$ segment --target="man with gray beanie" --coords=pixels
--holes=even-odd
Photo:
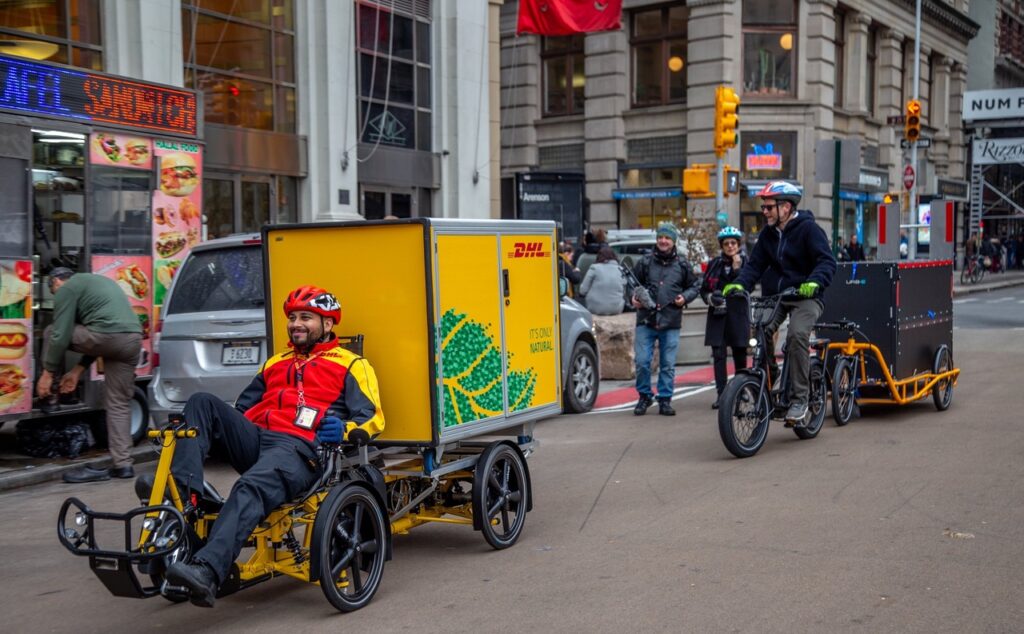
[[[680,335],[683,307],[694,300],[699,294],[700,281],[689,262],[677,253],[678,230],[672,223],[662,222],[657,228],[655,249],[636,263],[633,272],[639,283],[650,294],[644,302],[635,292],[631,302],[637,310],[635,341],[636,388],[640,397],[633,413],[638,416],[643,415],[653,403],[655,395],[651,387],[651,366],[655,341],[659,349],[659,369],[656,394],[660,415],[674,416],[675,412],[671,405],[674,389],[675,361]]]
[[[88,465],[63,474],[64,481],[74,483],[106,480],[111,477],[132,478],[130,402],[134,391],[134,371],[141,350],[142,327],[125,294],[115,281],[100,275],[76,272],[64,267],[57,267],[50,272],[49,285],[53,298],[53,322],[44,332],[43,369],[36,386],[37,396],[41,399],[52,398],[54,376],[62,370],[66,350],[83,354],[75,367],[63,375],[59,383],[59,393],[73,394],[81,376],[97,357],[103,359],[104,381],[104,401],[109,449],[113,460],[113,469],[97,468]]]

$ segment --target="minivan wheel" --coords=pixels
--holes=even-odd
[[[578,341],[574,346],[570,362],[570,368],[565,391],[565,411],[573,413],[583,413],[591,410],[597,397],[598,391],[599,372],[596,352],[590,344],[584,341]]]

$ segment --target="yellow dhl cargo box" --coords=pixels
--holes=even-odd
[[[334,333],[345,336],[363,335],[363,353],[377,373],[386,425],[378,444],[433,446],[509,428],[561,412],[559,305],[555,224],[547,221],[504,221],[424,218],[392,221],[348,222],[265,227],[263,233],[267,318],[270,349],[281,350],[287,342],[286,320],[280,310],[288,291],[306,283],[320,286],[337,295],[343,315]]]

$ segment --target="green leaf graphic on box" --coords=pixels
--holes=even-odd
[[[500,349],[488,327],[450,308],[442,317],[441,324],[443,371],[443,414],[445,427],[503,414],[502,370]],[[529,407],[537,380],[533,369],[509,371],[508,386],[510,409],[519,410]]]

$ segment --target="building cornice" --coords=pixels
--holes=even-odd
[[[975,37],[981,26],[965,14],[955,9],[941,0],[922,0],[922,20],[934,25],[951,34],[959,37],[965,42]],[[912,15],[915,11],[915,0],[896,0],[907,8]]]

